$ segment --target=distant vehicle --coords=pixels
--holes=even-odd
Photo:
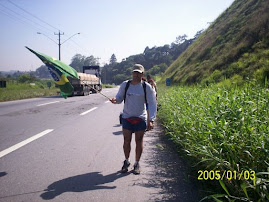
[[[101,91],[102,89],[100,73],[100,67],[98,66],[83,66],[83,73],[78,73],[79,79],[68,77],[69,80],[71,84],[74,88],[73,95],[88,95],[91,93],[96,93]]]

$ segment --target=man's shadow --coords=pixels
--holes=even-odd
[[[44,200],[50,200],[66,192],[81,192],[100,189],[114,189],[117,187],[115,186],[104,186],[104,184],[113,182],[117,179],[125,176],[128,174],[121,174],[120,172],[114,173],[104,176],[98,172],[91,172],[93,173],[88,173],[71,177],[66,178],[53,183],[49,185],[45,192],[40,195]]]
[[[122,131],[116,131],[118,132],[113,132],[114,135],[122,135],[123,134]]]
[[[115,135],[122,135],[122,133],[123,135],[122,130],[115,132],[112,133]],[[123,125],[120,124],[118,124],[113,127],[121,127]]]

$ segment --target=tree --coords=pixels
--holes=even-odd
[[[124,74],[117,74],[116,76],[115,74],[114,81],[115,84],[120,84],[121,83],[129,78],[130,77]]]
[[[82,72],[82,67],[84,64],[84,62],[85,56],[84,56],[80,54],[76,54],[76,55],[72,57],[71,61],[70,66],[77,70],[77,71]]]
[[[195,34],[194,38],[196,39],[197,38],[203,33],[204,29],[201,30],[200,30]]]
[[[27,74],[23,74],[19,76],[18,80],[20,83],[31,82],[35,81],[36,79],[33,75]]]
[[[176,44],[180,44],[184,43],[187,39],[188,36],[185,34],[181,36],[180,34],[177,38],[176,36],[176,41],[175,42]]]
[[[12,74],[14,75],[10,77],[19,78],[19,76],[23,74],[22,72],[18,71],[17,71]]]
[[[71,61],[70,66],[77,70],[78,72],[82,72],[83,70],[83,66],[92,66],[97,65],[97,57],[96,59],[93,55],[89,56],[86,57],[86,56],[79,54],[75,54],[77,55],[73,56]]]
[[[44,65],[40,66],[40,67],[36,69],[35,74],[38,78],[50,78],[50,74],[48,68]]]
[[[95,57],[91,55],[91,56],[85,58],[84,61],[84,66],[92,66],[97,65],[97,60],[98,59],[94,58]]]
[[[164,63],[161,64],[157,65],[154,65],[147,73],[151,75],[157,75],[162,73],[166,71],[165,70],[169,67]]]
[[[114,64],[118,62],[117,61],[115,54],[113,53],[110,59],[110,64]]]
[[[150,52],[150,48],[147,46],[144,51],[143,54],[145,55],[149,50]]]

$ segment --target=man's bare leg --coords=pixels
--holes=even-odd
[[[126,129],[123,129],[124,142],[123,145],[124,154],[126,159],[125,160],[123,166],[121,170],[122,173],[126,173],[128,171],[128,167],[130,166],[129,158],[131,149],[131,142],[132,136],[132,132]]]
[[[124,154],[126,159],[129,159],[131,148],[132,132],[126,129],[123,129],[124,142],[123,145]]]
[[[140,168],[139,161],[141,157],[143,150],[143,138],[145,131],[139,131],[135,132],[136,149],[136,158],[135,156],[136,161],[134,165],[133,173],[136,174],[140,174]]]
[[[143,151],[143,138],[145,131],[139,131],[135,132],[136,150],[136,158],[135,156],[136,162],[139,162],[140,159]]]

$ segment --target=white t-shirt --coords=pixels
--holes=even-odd
[[[135,85],[134,85],[130,83],[126,93],[126,97],[122,116],[123,118],[138,117],[146,121],[147,119],[147,114],[145,100],[145,96],[143,86],[143,82],[140,83]],[[149,116],[149,120],[150,120],[154,121],[156,114],[157,110],[156,97],[151,85],[146,82],[146,93],[148,106]],[[120,86],[120,88],[116,96],[117,102],[118,104],[122,102],[124,98],[125,88],[128,81],[124,81]]]

